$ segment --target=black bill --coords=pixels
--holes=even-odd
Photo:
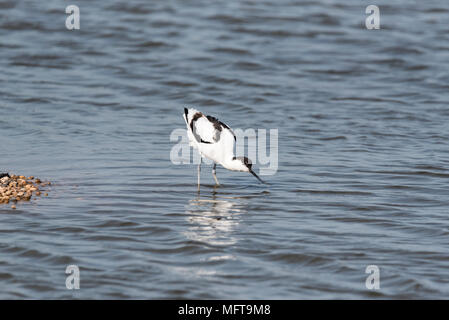
[[[259,178],[255,172],[251,170],[250,173],[256,177],[261,183],[266,184],[261,178]]]

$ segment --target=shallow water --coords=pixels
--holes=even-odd
[[[378,1],[381,12],[381,30],[367,30],[364,25],[366,1],[217,1],[212,6],[209,1],[77,1],[81,12],[81,30],[69,31],[65,28],[65,2],[53,0],[44,2],[0,0],[0,171],[36,176],[54,182],[48,196],[16,206],[0,205],[0,298],[175,298],[351,299],[358,298],[447,298],[449,291],[448,209],[449,147],[449,44],[448,3],[440,1]],[[174,165],[170,160],[172,129],[183,128],[182,107],[194,106],[235,128],[279,129],[278,171],[274,175],[262,177],[271,185],[259,185],[254,177],[217,168],[222,187],[214,188],[209,166],[203,166],[201,194],[196,193],[196,165]],[[67,290],[65,268],[72,263],[80,267],[81,290]],[[380,267],[380,290],[368,290],[365,285],[367,265]]]

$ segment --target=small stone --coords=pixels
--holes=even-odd
[[[0,173],[0,204],[7,204],[13,202],[12,204],[15,208],[15,204],[19,201],[28,201],[32,199],[38,199],[32,196],[34,195],[39,196],[42,194],[48,196],[48,192],[44,192],[46,188],[45,187],[51,183],[47,182],[44,182],[32,176],[27,177],[23,175],[3,174]]]
[[[16,207],[17,206],[13,205],[12,204],[11,209],[16,209]]]
[[[0,173],[0,178],[7,177],[9,177],[9,174],[7,173]]]

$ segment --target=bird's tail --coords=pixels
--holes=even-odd
[[[192,120],[194,115],[198,112],[197,110],[192,108],[188,109],[189,108],[184,108],[184,112],[183,117],[186,123],[187,127],[187,133],[189,140],[189,145],[195,147],[196,147],[196,143],[195,145],[193,134],[191,130],[190,124]]]
[[[184,114],[183,116],[187,125],[189,126],[190,122],[191,122],[194,115],[198,113],[199,113],[199,111],[193,108],[184,108]]]
[[[183,116],[186,123],[188,126],[188,118],[189,110],[186,108],[184,108],[184,114]]]

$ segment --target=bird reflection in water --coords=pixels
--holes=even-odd
[[[190,226],[185,233],[186,237],[191,240],[203,242],[212,245],[221,245],[223,246],[235,244],[237,239],[233,233],[237,227],[240,221],[240,215],[246,211],[242,207],[242,203],[238,202],[239,197],[226,196],[222,195],[217,196],[217,192],[215,188],[210,198],[199,198],[199,194],[196,198],[189,201],[186,212],[188,216],[187,218]]]

